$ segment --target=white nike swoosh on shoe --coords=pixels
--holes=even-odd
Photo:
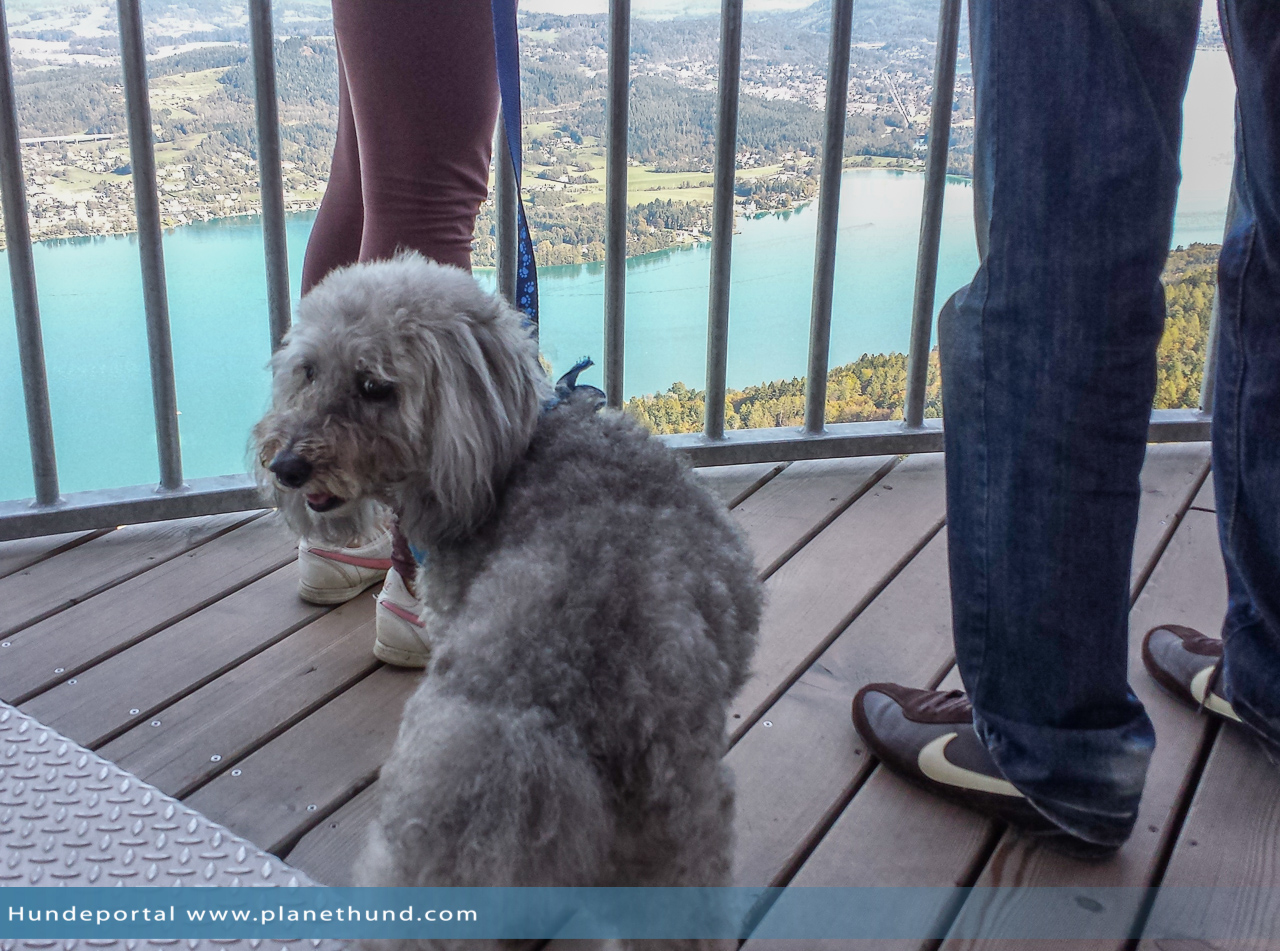
[[[1217,695],[1208,692],[1208,686],[1216,666],[1211,665],[1194,676],[1189,685],[1189,689],[1194,699],[1206,709],[1237,722],[1242,722],[1229,703]]]
[[[1005,779],[990,776],[958,766],[947,759],[944,752],[949,743],[957,737],[957,733],[952,732],[938,737],[922,748],[918,755],[918,766],[924,775],[937,782],[952,786],[981,792],[1022,798],[1023,794]]]

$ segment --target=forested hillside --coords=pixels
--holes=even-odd
[[[1190,408],[1198,405],[1217,273],[1218,245],[1193,244],[1189,249],[1172,251],[1165,269],[1166,322],[1158,354],[1157,385],[1155,404],[1156,408]]]

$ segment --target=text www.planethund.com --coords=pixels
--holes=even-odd
[[[353,907],[330,909],[298,909],[279,906],[275,909],[183,909],[189,923],[240,923],[265,924],[303,922],[368,923],[389,922],[476,922],[479,916],[475,910],[430,908],[418,910],[411,905],[400,909],[360,909]],[[7,918],[11,922],[52,923],[56,922],[102,924],[140,922],[155,923],[172,923],[177,920],[175,907],[142,909],[81,908],[74,905],[66,908],[28,908],[24,906],[9,906]]]

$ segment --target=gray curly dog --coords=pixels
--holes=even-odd
[[[628,417],[573,394],[554,405],[535,342],[517,312],[458,269],[403,255],[334,272],[301,301],[296,325],[275,357],[272,408],[253,431],[258,477],[292,527],[310,537],[345,544],[389,508],[429,567],[418,576],[433,653],[425,680],[407,705],[394,751],[381,774],[382,806],[356,870],[364,885],[669,886],[728,884],[731,863],[733,790],[726,765],[726,705],[746,679],[760,619],[761,595],[750,555],[722,506],[699,486],[683,462]]]

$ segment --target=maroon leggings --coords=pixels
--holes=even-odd
[[[331,0],[339,66],[339,111],[337,137],[329,182],[308,241],[303,267],[302,291],[304,295],[330,271],[350,263],[387,258],[400,248],[414,249],[435,260],[470,270],[471,245],[476,215],[487,195],[492,143],[499,101],[490,3],[477,0]],[[404,540],[396,530],[393,559],[402,576],[411,581],[416,567]]]

